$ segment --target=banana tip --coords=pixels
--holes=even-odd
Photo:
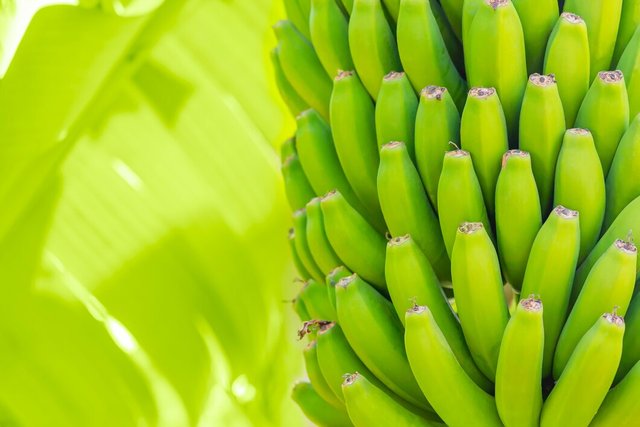
[[[567,12],[563,12],[561,15],[561,19],[571,24],[580,24],[584,23],[584,20],[578,15],[573,13]]]
[[[426,87],[421,90],[421,96],[427,99],[441,100],[447,91],[448,90],[444,87],[431,85]]]
[[[533,84],[540,87],[547,87],[556,84],[555,75],[553,74],[544,75],[536,73],[529,75],[529,81]]]
[[[464,222],[459,226],[458,231],[463,234],[471,234],[475,233],[484,228],[484,225],[480,222]]]
[[[561,205],[559,205],[554,208],[553,213],[558,216],[565,219],[571,219],[578,218],[579,214],[578,211],[570,209]]]
[[[530,296],[520,301],[520,304],[525,310],[530,311],[536,312],[541,310],[542,308],[542,301],[537,297],[533,295],[530,295]]]
[[[361,374],[360,374],[356,371],[357,372],[345,374],[343,377],[343,381],[342,385],[345,386],[349,386],[353,384],[360,378]]]
[[[491,87],[475,87],[470,89],[468,93],[469,97],[475,98],[478,99],[485,99],[494,95],[496,92],[495,88]]]
[[[624,77],[622,71],[618,70],[614,70],[616,71],[602,71],[598,73],[598,78],[604,83],[610,83],[608,84],[617,83],[623,81]]]

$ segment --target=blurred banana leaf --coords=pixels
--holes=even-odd
[[[0,90],[0,426],[202,426],[301,425],[300,415],[288,398],[289,386],[301,367],[294,349],[291,312],[282,300],[292,296],[292,269],[284,237],[288,224],[275,147],[292,126],[272,84],[267,50],[274,44],[269,27],[282,12],[271,0],[84,1],[79,4],[41,4],[36,12],[31,0],[1,1],[0,31],[3,35]],[[10,41],[20,39],[12,50]]]

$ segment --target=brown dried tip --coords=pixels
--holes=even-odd
[[[339,70],[335,78],[336,82],[337,81],[353,76],[355,72],[353,71],[351,71]]]
[[[382,149],[394,149],[403,147],[405,145],[404,142],[398,141],[392,141],[388,143],[387,143],[382,146]]]
[[[554,208],[553,213],[562,218],[566,219],[570,219],[577,218],[579,214],[578,211],[569,209],[561,205],[558,205],[558,206]]]
[[[410,234],[406,234],[406,235],[396,237],[391,239],[388,244],[390,246],[400,246],[411,240]]]
[[[615,241],[614,245],[620,250],[628,254],[635,254],[637,253],[637,249],[634,243],[630,240],[625,240],[619,239]]]
[[[622,316],[618,316],[617,314],[618,306],[617,306],[613,309],[612,313],[605,313],[602,317],[606,319],[608,322],[618,326],[623,326],[624,324],[624,319]]]
[[[602,71],[598,73],[598,78],[604,82],[605,83],[615,83],[619,82],[623,80],[623,74],[620,70],[616,70],[614,71]]]
[[[343,385],[348,386],[354,384],[360,376],[361,375],[357,372],[356,372],[352,374],[346,374],[343,376],[344,380],[343,381]]]
[[[404,72],[399,72],[394,71],[390,72],[384,76],[384,80],[387,81],[395,80],[403,78],[405,74]]]
[[[542,87],[546,87],[556,83],[555,76],[554,74],[544,75],[536,73],[530,75],[529,80],[532,83],[538,86]]]
[[[303,339],[306,335],[311,333],[315,331],[322,333],[327,330],[334,326],[334,322],[327,321],[323,320],[311,320],[309,321],[305,321],[301,327],[298,331],[298,339]]]
[[[444,156],[457,158],[462,157],[468,157],[469,155],[469,153],[467,151],[459,149],[454,149],[456,150],[449,151],[444,154],[446,155]]]
[[[494,9],[494,10],[500,7],[507,5],[510,1],[508,0],[486,0],[486,3]]]
[[[295,230],[292,228],[290,228],[288,232],[288,238],[290,239],[294,239],[295,237]]]
[[[417,305],[414,300],[413,305],[413,306],[407,310],[407,313],[412,314],[410,313],[419,314],[424,312],[428,309],[426,308],[428,307]]]
[[[496,91],[495,88],[475,87],[470,89],[468,95],[475,98],[482,99],[487,98],[495,94]]]
[[[327,200],[338,195],[339,194],[337,190],[335,189],[330,191],[320,198],[322,200],[320,201]]]
[[[520,304],[524,309],[528,311],[532,311],[536,312],[541,310],[542,308],[542,303],[540,299],[535,297],[534,295],[530,295],[529,297],[521,300]]]
[[[484,225],[480,222],[465,222],[460,225],[458,229],[461,233],[466,234],[472,234],[484,228]]]
[[[567,22],[573,24],[577,24],[584,23],[584,20],[578,15],[568,12],[564,12],[561,14],[561,18]]]
[[[441,100],[447,89],[444,87],[430,85],[422,89],[421,93],[421,97],[422,96],[428,99],[432,99]]]
[[[522,150],[517,149],[506,151],[502,158],[502,169],[506,166],[508,159],[512,157],[529,158],[530,154],[527,152]]]
[[[588,129],[580,128],[570,128],[572,129],[568,129],[567,132],[572,134],[579,135],[590,135],[591,133]]]
[[[356,280],[357,276],[355,273],[351,275],[340,279],[336,285],[337,287],[341,287],[345,288],[347,287]]]

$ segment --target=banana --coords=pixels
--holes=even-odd
[[[464,55],[461,40],[453,28],[446,15],[442,5],[439,0],[429,0],[430,7],[438,26],[448,52],[458,72],[464,78]]]
[[[582,288],[574,287],[573,292],[575,303],[564,326],[557,345],[554,358],[553,373],[555,379],[559,378],[580,339],[589,329],[602,313],[616,306],[619,316],[624,316],[631,300],[635,283],[637,251],[632,243],[621,240],[617,240],[600,258],[591,270]]]
[[[295,244],[297,254],[305,268],[316,281],[324,283],[324,274],[318,265],[310,250],[307,234],[307,218],[306,209],[303,208],[298,210],[293,213],[293,226],[295,233]]]
[[[326,321],[335,321],[337,317],[334,309],[329,300],[329,296],[324,282],[319,282],[313,279],[309,279],[305,284],[298,297],[303,303],[311,319],[316,319]]]
[[[386,19],[381,0],[354,0],[353,7],[349,22],[348,34],[350,49],[355,68],[363,83],[372,98],[376,100],[384,76],[393,70],[401,70],[401,65],[393,32]]]
[[[556,165],[565,130],[565,118],[557,84],[553,75],[532,74],[529,78],[525,92],[520,116],[519,139],[520,149],[530,153],[531,165],[539,193],[542,212],[545,216],[550,212],[553,195],[553,190]]]
[[[513,4],[517,11],[520,19],[524,35],[525,47],[528,73],[530,74],[542,71],[545,52],[547,41],[552,30],[559,16],[559,11],[558,2],[554,0],[534,1],[536,0],[513,0]]]
[[[542,409],[540,427],[569,426],[587,426],[593,418],[605,397],[612,383],[620,358],[623,336],[625,327],[623,319],[615,314],[607,313],[599,318],[582,338],[572,354],[562,374],[544,404]]]
[[[640,1],[636,0],[623,0],[619,24],[614,52],[611,64],[616,64],[620,59],[623,52],[640,24]]]
[[[307,219],[306,226],[306,236],[310,252],[317,265],[325,276],[334,269],[343,264],[331,246],[326,234],[322,212],[320,204],[320,198],[315,197],[306,206]]]
[[[433,267],[438,277],[443,280],[448,280],[450,276],[450,263],[439,226],[438,219],[430,205],[418,172],[412,162],[406,146],[401,142],[392,142],[383,146],[380,155],[381,160],[378,175],[378,190],[382,211],[390,232],[393,237],[411,234]]]
[[[437,193],[440,224],[445,246],[450,258],[452,252],[458,228],[465,221],[482,222],[488,233],[490,229],[489,221],[481,190],[480,184],[476,175],[471,157],[468,152],[462,150],[448,151],[444,157],[442,172],[439,180]]]
[[[451,26],[454,33],[459,41],[462,41],[462,27],[463,5],[466,2],[463,0],[442,0],[441,3],[442,9],[443,9],[447,19]]]
[[[505,330],[500,349],[496,375],[495,396],[497,409],[501,419],[506,427],[538,427],[543,402],[542,395],[542,366],[544,350],[543,306],[542,302],[534,297],[529,297],[520,301]]]
[[[369,213],[367,217],[380,231],[384,231],[384,223],[380,209],[376,184],[379,156],[375,131],[375,106],[355,72],[346,71],[340,73],[335,79],[330,108],[331,112],[331,127],[336,151],[343,170],[349,183]]]
[[[340,0],[342,5],[344,9],[347,13],[349,16],[351,13],[353,8],[354,0]]]
[[[338,266],[331,271],[327,274],[325,282],[326,284],[330,303],[336,311],[336,294],[335,292],[337,283],[343,278],[352,275],[353,273],[343,266]]]
[[[465,59],[468,51],[467,45],[469,41],[468,37],[468,33],[472,23],[478,10],[484,1],[485,0],[463,0],[462,11],[462,37]]]
[[[307,418],[320,427],[345,427],[353,425],[345,412],[336,408],[322,399],[314,388],[310,382],[299,382],[295,384],[292,393],[292,398],[300,408]]]
[[[356,427],[367,427],[375,425],[384,425],[402,427],[417,427],[421,426],[428,427],[442,424],[429,421],[412,412],[400,404],[385,392],[379,389],[370,382],[361,374],[357,372],[345,377],[342,388],[349,416]]]
[[[527,262],[533,243],[542,223],[540,200],[532,170],[531,161],[529,154],[519,150],[510,150],[503,156],[502,167],[496,186],[495,217],[498,249],[502,262],[503,271],[509,283],[517,290],[521,289]]]
[[[437,413],[447,425],[454,427],[485,427],[502,426],[496,408],[494,398],[474,383],[457,361],[446,339],[428,308],[424,306],[416,306],[406,312],[405,327],[405,345],[409,362],[416,378],[423,392]]]
[[[337,0],[311,0],[311,6],[309,22],[310,34],[310,38],[319,59],[328,75],[332,77],[338,74],[339,70],[347,70],[354,69],[354,65],[351,57],[348,38],[348,21],[338,5]]]
[[[392,141],[401,141],[406,145],[412,159],[414,159],[414,130],[418,105],[418,100],[409,81],[403,72],[391,72],[384,77],[375,108],[375,119],[378,148]]]
[[[443,165],[444,155],[450,148],[450,142],[460,143],[460,115],[447,88],[435,86],[428,86],[421,91],[419,104],[416,115],[415,132],[415,150],[416,164],[429,199],[437,213],[437,191]]]
[[[281,66],[279,56],[279,48],[274,48],[271,52],[271,60],[274,71],[274,76],[278,90],[282,99],[293,116],[296,116],[309,107],[306,103],[298,94],[288,81]]]
[[[297,154],[291,154],[282,164],[281,170],[285,186],[285,191],[289,205],[293,212],[304,207],[309,200],[316,196],[305,174]]]
[[[597,152],[601,162],[604,175],[607,175],[618,145],[629,124],[629,101],[622,71],[612,71],[610,72],[600,72],[587,93],[576,118],[576,126],[590,130],[593,135]]]
[[[297,0],[301,12],[307,23],[307,25],[309,25],[311,9],[311,0]]]
[[[290,251],[292,255],[292,259],[295,267],[302,280],[307,280],[312,277],[306,269],[299,256],[296,249],[296,245],[295,241],[296,239],[295,235],[295,231],[292,227],[289,231],[288,236]]]
[[[520,109],[528,75],[526,63],[524,36],[518,13],[510,0],[484,0],[480,5],[469,29],[465,43],[465,60],[468,82],[471,87],[492,87],[496,89],[504,112],[509,136],[509,140],[514,148],[517,140]]]
[[[629,42],[618,63],[617,69],[621,70],[624,76],[629,100],[630,117],[633,118],[640,112],[640,27],[635,32],[632,38]]]
[[[406,311],[415,304],[428,306],[453,352],[462,367],[474,382],[486,391],[492,391],[492,385],[476,366],[465,341],[460,324],[448,301],[432,268],[427,259],[410,235],[393,238],[388,244],[385,271],[389,293],[399,318],[404,325]]]
[[[587,24],[590,55],[590,75],[591,80],[595,79],[598,72],[609,69],[613,56],[620,19],[623,0],[593,0],[589,1],[577,0],[566,0],[564,7],[564,11],[573,13],[582,17]]]
[[[296,297],[292,302],[292,304],[294,311],[298,317],[301,322],[306,322],[310,320],[311,320],[311,317],[308,313],[305,306],[304,307],[304,303],[300,298]]]
[[[636,293],[632,299],[627,311],[627,315],[625,319],[626,325],[626,330],[623,343],[623,350],[621,359],[616,378],[616,382],[622,380],[637,363],[640,359],[640,342],[637,338],[640,331],[640,297],[640,293]]]
[[[618,385],[608,392],[595,417],[588,426],[597,427],[631,426],[636,422],[640,416],[640,403],[637,398],[640,392],[640,363],[636,363],[633,368]]]
[[[597,242],[603,222],[606,199],[604,178],[601,165],[591,133],[585,129],[574,128],[566,131],[558,158],[556,170],[554,193],[554,205],[561,205],[580,212],[580,254],[578,262],[582,261]]]
[[[360,275],[379,290],[385,292],[386,288],[384,274],[384,266],[386,243],[385,237],[378,233],[354,208],[350,206],[339,192],[335,191],[329,193],[321,199],[321,205],[327,237],[337,255],[344,263],[346,267]]]
[[[481,187],[484,199],[489,215],[493,215],[495,204],[495,194],[496,184],[500,170],[502,156],[509,148],[509,144],[505,119],[500,101],[494,88],[483,88],[477,87],[470,90],[467,102],[462,113],[460,128],[460,133],[462,148],[470,153],[473,160],[474,167]]]
[[[553,74],[557,81],[558,90],[562,103],[567,129],[574,126],[576,117],[582,101],[588,90],[591,81],[590,76],[590,60],[589,43],[586,24],[580,16],[569,13],[562,13],[552,31],[546,48],[544,64],[544,74]]]
[[[492,241],[481,223],[463,223],[458,229],[451,257],[453,290],[458,314],[464,335],[474,360],[485,376],[493,381],[495,377],[501,339],[509,318],[507,304],[504,293],[499,261]]]
[[[281,144],[280,149],[280,160],[282,164],[288,157],[292,155],[297,154],[297,151],[295,137],[292,137],[287,139]]]
[[[340,280],[336,287],[337,310],[340,325],[349,343],[357,355],[372,372],[390,389],[408,402],[419,407],[429,409],[429,404],[422,394],[411,371],[403,345],[403,336],[402,325],[397,317],[392,304],[356,274]]]
[[[303,35],[305,38],[309,39],[310,35],[309,27],[309,23],[307,18],[304,14],[300,4],[298,0],[283,0],[284,5],[287,17],[293,24]]]
[[[291,85],[303,100],[312,108],[319,112],[325,119],[329,120],[329,103],[331,96],[332,85],[330,79],[323,68],[311,44],[296,28],[290,21],[280,21],[273,27],[278,43],[280,63],[287,79]]]
[[[559,205],[552,212],[539,231],[533,244],[525,272],[521,295],[537,295],[544,303],[543,319],[544,323],[544,340],[543,377],[548,376],[551,372],[553,357],[558,337],[565,320],[580,247],[580,231],[578,213]]]
[[[317,351],[317,340],[313,340],[304,348],[303,353],[306,373],[314,389],[321,398],[334,407],[343,411],[346,409],[343,402],[335,395],[323,376],[318,362]]]
[[[403,66],[416,91],[420,90],[428,85],[437,85],[447,87],[456,103],[461,108],[464,104],[466,84],[458,72],[449,54],[428,0],[401,0],[397,29],[397,38],[399,55]]]

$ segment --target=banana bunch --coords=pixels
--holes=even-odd
[[[288,240],[303,286],[292,305],[303,323],[299,336],[306,340],[305,361],[309,381],[296,384],[292,396],[310,420],[321,426],[640,426],[640,296],[633,294],[640,272],[633,236],[640,228],[640,0],[284,0],[289,19],[273,26],[279,43],[272,54],[279,92],[298,122],[295,136],[282,145],[282,171],[294,221]]]

